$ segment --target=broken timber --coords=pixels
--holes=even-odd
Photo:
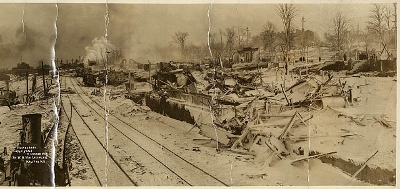
[[[246,129],[240,137],[235,141],[230,149],[232,151],[237,148],[239,144],[243,146],[242,142],[241,141],[250,133],[250,129]]]
[[[299,162],[310,159],[314,158],[318,158],[324,156],[332,154],[337,153],[335,150],[334,152],[332,152],[320,154],[315,155],[306,157],[304,158],[297,159],[291,162],[291,166],[292,165],[297,162]]]
[[[359,170],[356,171],[352,176],[352,178],[355,178],[366,166],[368,161],[374,157],[378,152],[378,150],[376,150],[376,152],[365,161]]]
[[[387,122],[389,121],[387,121],[382,117],[374,116],[374,119],[382,125],[386,127],[391,128],[392,126]]]
[[[294,123],[295,119],[295,117],[296,117],[301,120],[301,122],[307,126],[308,128],[308,125],[299,113],[296,111],[288,123],[284,128],[283,133],[277,138],[280,140],[284,140],[282,139],[286,138],[287,134],[292,127]]]

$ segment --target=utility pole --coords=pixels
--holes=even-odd
[[[128,76],[129,80],[128,78],[129,82],[129,86],[128,91],[130,94],[131,90],[131,73],[129,70],[129,78]]]
[[[43,61],[41,62],[42,68],[42,78],[44,91],[44,95],[47,96],[46,86],[45,79],[44,70],[44,66]]]
[[[395,35],[397,35],[397,3],[393,3],[394,7],[394,15],[393,15],[395,20],[393,21],[395,22],[394,27],[395,31]],[[397,49],[397,37],[395,37],[395,49]]]
[[[247,35],[246,40],[246,44],[248,47],[249,43],[249,29],[250,28],[246,27],[246,37]]]
[[[104,67],[105,71],[104,76],[105,80],[104,82],[104,86],[106,86],[108,82],[108,62],[109,64],[108,59],[109,53],[111,53],[110,51],[106,51],[106,59],[104,63]]]
[[[151,85],[151,63],[149,59],[148,61],[149,65],[148,70],[149,68],[149,82]]]
[[[305,48],[304,39],[304,25],[305,19],[303,15],[302,20],[302,48],[301,53],[302,51],[301,55],[302,53],[302,60],[303,60]]]
[[[397,30],[397,3],[394,3],[394,9],[395,9],[394,13],[394,17],[395,21],[394,20],[395,23],[394,28],[395,26],[395,30]]]
[[[223,39],[222,40],[223,33],[221,29],[220,30],[220,42],[221,46],[220,53],[221,57],[224,51],[222,50],[224,50]]]
[[[28,87],[29,81],[29,74],[27,69],[26,72],[26,102],[28,106],[29,102],[28,104],[29,99],[29,85]]]

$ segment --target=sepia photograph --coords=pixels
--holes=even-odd
[[[0,2],[0,188],[18,186],[41,187],[101,187],[170,186],[177,187],[196,186],[261,187],[294,186],[305,188],[312,186],[349,187],[396,187],[397,95],[397,1],[375,2],[303,2],[299,1],[251,2],[196,1],[190,2],[175,1],[105,2],[69,3],[65,2],[21,3]]]

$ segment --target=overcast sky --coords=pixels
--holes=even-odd
[[[171,36],[177,31],[184,31],[189,33],[188,41],[195,44],[207,43],[207,34],[209,25],[208,10],[210,16],[211,32],[217,32],[221,29],[234,26],[248,27],[252,36],[260,33],[262,27],[267,21],[271,21],[277,25],[278,29],[282,29],[282,23],[276,12],[276,4],[212,4],[181,5],[133,4],[108,4],[109,21],[108,30],[108,40],[117,47],[121,49],[125,58],[140,61],[150,60],[155,61],[168,61],[157,50],[172,45]],[[92,40],[104,36],[105,32],[105,22],[106,4],[58,4],[58,17],[57,13],[56,4],[0,4],[0,16],[2,20],[0,24],[0,67],[6,67],[15,66],[21,59],[35,66],[41,60],[50,63],[52,44],[57,32],[56,52],[57,57],[64,59],[78,58],[78,56],[85,56],[85,47],[90,45]],[[364,29],[372,4],[294,4],[298,11],[294,26],[301,29],[301,17],[305,16],[305,29],[309,29],[317,32],[321,35],[331,27],[332,17],[339,11],[343,12],[355,26]],[[57,31],[53,25],[56,18]]]

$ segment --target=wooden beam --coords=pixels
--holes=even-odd
[[[368,161],[378,153],[378,150],[376,150],[376,152],[365,161],[359,170],[356,171],[352,176],[352,178],[355,178],[366,166]]]
[[[245,150],[235,149],[230,149],[230,151],[235,152],[241,154],[247,155],[251,155],[256,156],[256,153],[254,152],[250,152]]]
[[[306,157],[304,158],[297,159],[292,161],[291,164],[292,165],[297,162],[298,162],[314,158],[318,158],[324,156],[332,154],[337,153],[335,150],[334,152],[332,152],[320,154],[315,155]]]
[[[276,152],[276,156],[279,156],[277,157],[281,159],[281,160],[285,158],[283,157],[282,157],[276,149],[267,142],[269,141],[265,141],[265,143],[267,146],[267,148],[268,146],[270,150],[271,149],[275,154]]]
[[[305,120],[304,121],[301,115],[301,114],[296,111],[295,115],[300,119],[302,123],[306,125],[308,127],[310,126],[305,122],[308,120],[312,118],[314,116],[312,115],[310,116]]]
[[[261,117],[291,117],[294,115],[287,115],[273,114],[260,114]]]
[[[288,104],[289,107],[290,105],[290,101],[289,101],[285,92],[285,90],[282,84],[281,85],[282,91],[286,100]]]
[[[381,117],[375,116],[373,118],[382,125],[387,127],[390,128],[392,127],[386,120]]]
[[[285,138],[287,134],[293,125],[294,121],[295,116],[296,118],[297,110],[296,112],[292,117],[286,126],[284,127],[283,132],[278,138],[279,140],[283,140],[283,138]]]
[[[238,144],[241,143],[242,140],[250,133],[250,129],[246,129],[242,135],[235,141],[230,149],[232,150],[233,149],[237,148]]]

